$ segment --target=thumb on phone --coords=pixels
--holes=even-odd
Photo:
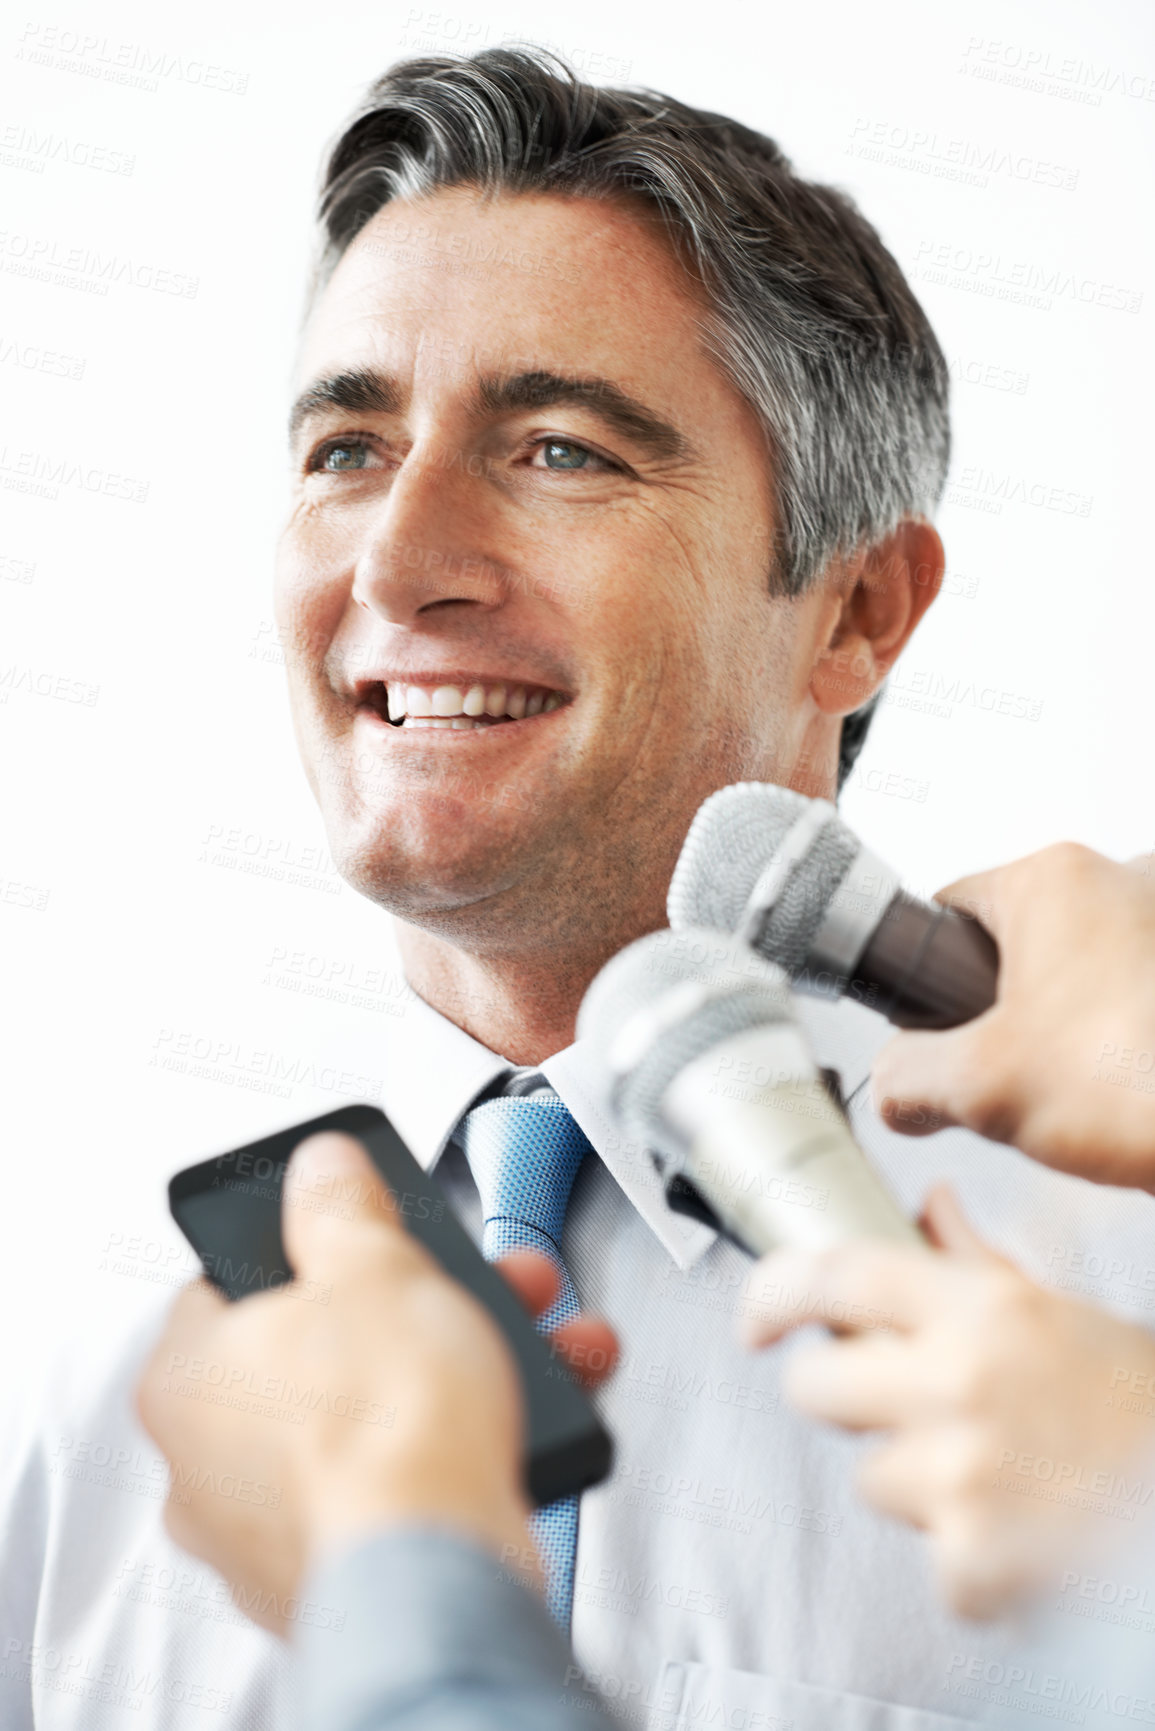
[[[352,1136],[336,1131],[325,1131],[306,1138],[293,1152],[286,1172],[282,1203],[282,1235],[289,1263],[297,1275],[334,1277],[348,1268],[349,1262],[363,1254],[377,1255],[403,1243],[419,1248],[405,1230],[395,1197],[379,1174],[364,1146]]]

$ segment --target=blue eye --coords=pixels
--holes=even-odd
[[[547,441],[542,447],[546,466],[553,469],[568,470],[581,469],[587,465],[591,456],[590,452],[579,445],[562,441]]]
[[[357,441],[334,442],[323,449],[316,455],[315,468],[325,472],[335,472],[362,469],[367,465],[367,452],[364,444]]]

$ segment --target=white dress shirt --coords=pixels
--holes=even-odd
[[[624,1341],[623,1365],[597,1399],[617,1445],[613,1475],[581,1500],[572,1637],[586,1675],[569,1680],[576,1701],[598,1687],[629,1725],[667,1731],[722,1727],[746,1731],[925,1731],[982,1716],[1007,1631],[983,1635],[940,1610],[921,1536],[864,1509],[852,1488],[856,1456],[870,1444],[797,1418],[779,1398],[779,1371],[793,1343],[753,1356],[735,1343],[732,1318],[750,1265],[725,1239],[669,1210],[645,1150],[624,1141],[602,1117],[581,1043],[539,1066],[598,1152],[578,1172],[562,1247],[582,1305],[606,1316]],[[160,1527],[165,1468],[132,1415],[131,1390],[160,1319],[160,1303],[136,1336],[60,1375],[42,1399],[34,1434],[7,1460],[0,1512],[0,1722],[7,1731],[229,1726],[232,1731],[292,1725],[292,1680],[284,1649],[233,1611],[218,1577],[175,1550]],[[866,1072],[887,1025],[857,1005],[801,1003],[818,1061],[839,1071],[859,1141],[912,1213],[933,1180],[949,1177],[979,1230],[1036,1277],[1101,1300],[1132,1320],[1146,1321],[1155,1286],[1155,1198],[1054,1174],[1013,1152],[958,1131],[917,1142],[887,1133],[869,1106]],[[418,1000],[390,1026],[382,1104],[419,1160],[437,1172],[470,1230],[481,1235],[476,1189],[451,1136],[470,1103],[512,1067]],[[312,1646],[343,1622],[343,1607],[305,1602],[295,1610]]]

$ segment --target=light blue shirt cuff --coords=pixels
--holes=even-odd
[[[295,1641],[299,1662],[302,1731],[555,1731],[601,1731],[607,1724],[597,1700],[536,1593],[519,1583],[487,1551],[448,1532],[428,1527],[385,1530],[334,1555],[314,1570],[301,1597],[318,1611],[316,1618],[298,1620]]]

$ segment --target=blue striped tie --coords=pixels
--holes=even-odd
[[[559,1274],[560,1284],[557,1300],[536,1322],[543,1334],[578,1315],[580,1304],[561,1255],[561,1236],[570,1194],[579,1166],[591,1146],[560,1099],[549,1095],[533,1098],[494,1098],[473,1109],[464,1120],[461,1135],[467,1159],[481,1198],[484,1220],[482,1252],[491,1262],[515,1249],[528,1248],[547,1256]],[[530,1526],[546,1572],[546,1605],[563,1630],[568,1631],[572,1607],[579,1499],[572,1495],[545,1506],[532,1515]]]

